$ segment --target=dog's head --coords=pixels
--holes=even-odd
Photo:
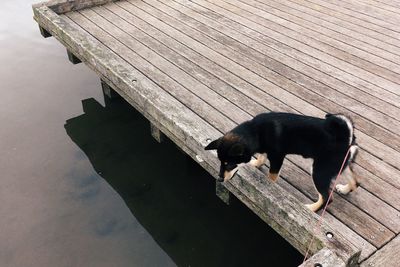
[[[241,163],[246,163],[250,161],[252,156],[246,143],[245,140],[235,133],[229,132],[222,137],[213,141],[207,146],[206,145],[205,150],[217,150],[218,157],[221,162],[219,177],[220,177],[219,181],[224,181],[228,180],[233,177],[237,170],[238,165]]]

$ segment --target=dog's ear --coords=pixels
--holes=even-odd
[[[205,147],[205,150],[212,150],[216,149],[220,146],[222,139],[222,137],[213,141]]]
[[[245,145],[241,143],[236,143],[232,145],[232,146],[229,150],[228,155],[234,157],[243,156],[245,151]]]

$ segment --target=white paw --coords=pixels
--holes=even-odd
[[[231,172],[225,171],[224,176],[224,182],[225,182],[231,179],[236,173],[238,171],[238,167],[236,167],[236,168],[230,171]]]
[[[252,166],[259,168],[257,167],[259,167],[259,163],[258,159],[252,159],[249,164]]]
[[[336,187],[336,191],[341,194],[346,195],[351,191],[350,186],[348,185],[337,184]]]
[[[305,207],[310,210],[310,211],[315,212],[315,207],[314,206],[316,205],[312,204],[305,204]]]

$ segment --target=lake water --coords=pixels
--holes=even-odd
[[[215,180],[169,141],[159,144],[150,136],[148,122],[124,101],[115,101],[105,107],[98,77],[82,64],[73,65],[68,62],[65,49],[53,38],[43,39],[39,33],[37,25],[32,19],[31,0],[0,0],[0,79],[1,83],[0,114],[0,266],[101,266],[297,266],[303,257],[255,215],[235,199],[227,206],[215,196]]]

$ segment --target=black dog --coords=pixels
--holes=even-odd
[[[324,119],[287,113],[276,113],[272,112],[258,115],[251,120],[239,125],[222,137],[210,143],[205,149],[210,150],[217,149],[218,154],[221,164],[219,176],[221,181],[229,180],[235,173],[239,164],[250,162],[252,166],[260,167],[268,157],[270,165],[268,177],[275,182],[278,176],[286,154],[294,154],[313,159],[312,176],[319,195],[318,202],[306,206],[312,211],[316,211],[325,205],[331,190],[331,182],[337,175],[348,151],[350,152],[343,168],[349,171],[351,175],[349,183],[345,185],[337,185],[336,190],[342,194],[346,194],[356,189],[359,184],[357,178],[353,173],[351,165],[356,156],[358,149],[355,139],[353,122],[347,117],[340,114],[327,114]],[[260,153],[257,159],[251,159],[256,153]]]

